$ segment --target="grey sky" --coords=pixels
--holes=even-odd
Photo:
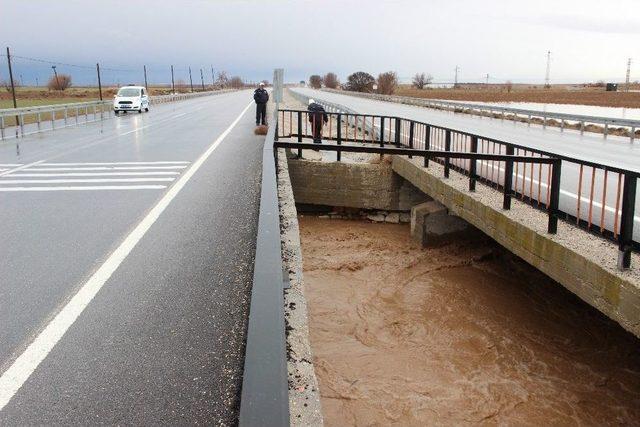
[[[183,67],[224,69],[252,80],[270,77],[274,66],[285,67],[287,81],[306,79],[310,73],[337,72],[342,79],[351,71],[364,70],[373,74],[393,69],[405,80],[419,71],[429,72],[439,80],[452,80],[455,66],[459,64],[461,81],[481,81],[488,72],[496,82],[505,80],[539,82],[544,79],[547,49],[552,51],[552,81],[624,80],[627,57],[636,58],[637,64],[632,67],[632,78],[640,80],[640,2],[633,0],[594,1],[586,0],[527,1],[473,0],[380,0],[376,1],[298,0],[196,0],[176,1],[154,0],[4,0],[0,13],[0,40],[11,47],[16,55],[91,65],[98,61],[105,67],[139,68],[145,63],[152,69],[165,69],[172,63]]]

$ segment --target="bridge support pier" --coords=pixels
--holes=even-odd
[[[431,247],[440,245],[468,230],[469,224],[462,219],[449,213],[447,208],[439,202],[433,200],[414,206],[411,210],[411,238],[423,247]]]

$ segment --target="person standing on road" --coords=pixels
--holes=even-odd
[[[312,124],[313,142],[319,144],[322,142],[322,130],[324,123],[328,123],[328,116],[323,107],[312,99],[309,99],[308,110],[308,121]]]
[[[254,92],[254,96],[253,97],[256,104],[256,126],[261,125],[267,125],[266,112],[266,105],[269,99],[269,95],[264,86],[265,86],[262,81]]]

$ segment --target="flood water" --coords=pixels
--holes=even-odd
[[[304,266],[305,291],[309,306],[309,329],[325,422],[328,426],[361,425],[392,425],[403,426],[493,424],[520,425],[636,425],[640,423],[640,341],[556,283],[509,254],[488,238],[478,235],[434,249],[423,249],[410,242],[408,225],[378,224],[361,221],[326,219],[299,217]]]
[[[636,108],[630,108],[608,107],[571,104],[549,104],[521,102],[466,102],[472,103],[502,107],[532,110],[544,112],[562,113],[579,115],[583,115],[612,118],[636,120],[640,120],[640,109]]]

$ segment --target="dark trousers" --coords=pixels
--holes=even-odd
[[[312,115],[311,118],[311,125],[312,129],[313,141],[315,143],[321,143],[322,137],[322,131],[324,123],[323,124],[323,119],[321,115]]]
[[[265,125],[267,124],[266,117],[266,103],[257,103],[256,106],[256,125],[261,125],[259,124]]]

